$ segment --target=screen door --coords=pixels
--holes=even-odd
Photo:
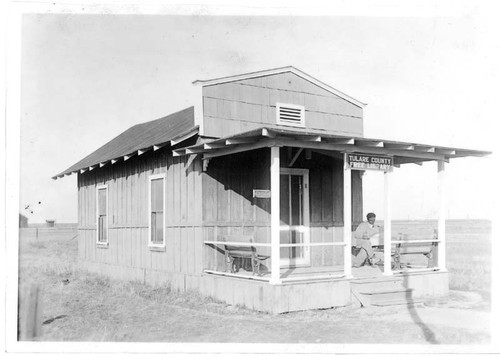
[[[309,244],[309,177],[308,170],[304,169],[281,169],[280,178],[280,265],[283,267],[309,265],[309,247],[300,246],[300,244]]]

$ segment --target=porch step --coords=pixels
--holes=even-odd
[[[370,291],[390,289],[399,288],[403,288],[402,281],[403,283],[403,279],[394,277],[390,278],[384,277],[377,277],[373,278],[368,278],[352,280],[350,286],[358,291]]]
[[[356,279],[351,281],[351,290],[353,302],[365,307],[372,306],[407,305],[412,305],[415,301],[412,294],[414,290],[403,287],[402,278],[386,277],[377,277],[371,278]]]
[[[397,301],[412,300],[412,294],[413,290],[404,288],[391,288],[380,290],[366,291],[358,292],[368,300],[370,305],[373,305],[377,303],[381,303]]]
[[[377,303],[372,303],[373,306],[377,306],[381,307],[390,306],[404,305],[405,306],[413,306],[418,304],[423,303],[423,300],[413,299],[404,299],[406,300],[401,300],[385,301]]]
[[[398,284],[403,282],[403,278],[399,277],[385,277],[380,276],[376,277],[359,279],[355,279],[351,280],[352,285],[353,284],[360,285],[375,284],[392,283],[398,283]]]

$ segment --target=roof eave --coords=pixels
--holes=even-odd
[[[197,125],[190,129],[179,134],[168,141],[164,141],[160,143],[155,143],[141,148],[132,152],[116,157],[109,158],[103,161],[87,166],[75,169],[67,170],[60,173],[50,178],[54,180],[67,176],[78,172],[83,173],[87,171],[91,171],[97,167],[104,167],[104,165],[110,164],[112,165],[117,162],[121,160],[126,161],[132,157],[132,156],[139,155],[139,156],[151,150],[155,151],[167,146],[170,147],[177,145],[194,136],[199,133],[199,126]]]
[[[375,139],[361,137],[340,135],[328,133],[319,133],[308,131],[302,131],[262,127],[233,135],[174,150],[174,156],[179,156],[191,154],[203,154],[206,158],[211,157],[246,151],[278,144],[292,147],[296,144],[305,148],[346,152],[384,154],[412,160],[406,163],[419,163],[423,161],[430,161],[443,160],[448,162],[450,159],[470,156],[479,157],[489,156],[491,152],[485,151],[426,145],[399,141]],[[293,137],[293,142],[289,141]]]

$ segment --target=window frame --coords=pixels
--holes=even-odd
[[[102,185],[97,185],[96,188],[96,244],[102,246],[109,246],[109,191],[108,186],[109,185],[106,184]],[[106,210],[105,208],[106,214],[106,241],[100,241],[99,238],[99,233],[100,235],[99,228],[99,191],[104,189],[105,190],[106,198]]]
[[[298,127],[305,127],[305,106],[295,104],[283,103],[278,103],[280,102],[276,103],[276,123],[279,125]],[[294,109],[297,109],[301,111],[301,118],[300,122],[287,121],[283,121],[280,117],[280,111],[281,107],[286,107]]]
[[[149,191],[148,192],[148,248],[165,248],[166,244],[166,229],[165,231],[166,225],[166,177],[165,173],[156,174],[150,175],[148,180],[149,184],[148,187]],[[151,219],[152,209],[152,182],[159,179],[163,179],[163,197],[162,201],[163,205],[163,221],[162,219],[163,227],[162,229],[163,233],[163,238],[162,243],[156,243],[152,241],[152,223]]]

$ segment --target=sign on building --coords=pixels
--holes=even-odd
[[[389,156],[384,156],[368,154],[361,154],[345,153],[345,162],[350,169],[357,170],[369,170],[388,171],[392,171],[394,163],[393,162],[393,158]]]
[[[256,198],[271,198],[271,192],[270,190],[260,189],[254,189],[253,192],[253,197]]]

